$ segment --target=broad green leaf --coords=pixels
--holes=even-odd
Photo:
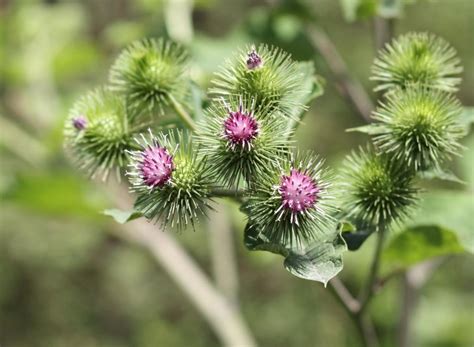
[[[459,240],[463,248],[474,254],[474,197],[472,193],[467,191],[441,190],[425,194],[413,219],[404,227],[408,229],[421,225],[436,225],[443,229],[450,230],[457,234]]]
[[[348,249],[344,240],[338,233],[335,238],[324,241],[317,241],[305,248],[302,252],[292,251],[288,257],[284,260],[284,265],[287,270],[294,275],[301,278],[321,282],[326,286],[327,282],[338,274],[343,269],[343,261],[342,254]]]
[[[249,250],[254,251],[260,250],[262,251],[266,251],[284,256],[285,257],[289,255],[289,249],[279,244],[272,243],[267,240],[263,238],[263,236],[259,234],[258,227],[253,227],[248,223],[244,231],[244,244]]]
[[[38,174],[20,176],[0,197],[5,200],[44,214],[77,216],[91,218],[97,218],[101,216],[96,212],[104,207],[105,202],[99,191],[91,187],[81,178],[66,172],[55,172],[54,175]]]
[[[399,269],[405,269],[417,263],[425,261],[435,257],[460,253],[464,252],[464,248],[459,241],[457,235],[450,230],[434,225],[426,225],[409,228],[405,230],[394,237],[383,251],[382,260],[385,267]]]
[[[115,221],[121,224],[124,224],[128,222],[139,218],[143,216],[144,215],[140,212],[131,210],[132,211],[127,211],[116,209],[107,209],[103,211],[104,215],[112,217]]]
[[[347,249],[346,243],[340,234],[336,234],[326,239],[314,241],[313,243],[302,248],[292,247],[287,247],[283,245],[269,242],[258,232],[258,228],[247,225],[244,232],[244,244],[250,250],[257,251],[255,250],[266,251],[284,256],[285,257],[284,264],[285,268],[293,275],[304,279],[321,282],[326,285],[328,281],[339,273],[343,267],[343,262],[342,255]]]

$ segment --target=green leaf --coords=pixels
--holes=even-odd
[[[405,230],[393,238],[383,252],[382,259],[385,267],[400,269],[405,269],[415,264],[435,257],[460,253],[464,252],[464,248],[460,243],[456,234],[450,230],[434,225],[425,225],[409,228]]]
[[[285,268],[293,275],[304,279],[321,282],[326,286],[327,282],[338,274],[343,269],[343,261],[342,254],[348,249],[344,240],[338,233],[335,238],[324,241],[317,241],[307,247],[300,253],[296,251],[291,252],[289,256],[285,259],[284,264]]]
[[[434,179],[438,179],[450,182],[458,183],[462,184],[466,184],[466,182],[465,182],[459,178],[453,173],[451,171],[443,170],[442,170],[438,168],[436,169],[419,172],[419,176],[424,179],[432,180]]]
[[[464,107],[459,120],[462,125],[463,125],[465,133],[468,134],[470,130],[471,125],[474,123],[474,107],[470,106],[472,107]]]
[[[0,197],[6,201],[11,202],[41,214],[61,215],[74,216],[85,218],[97,219],[101,216],[96,212],[103,208],[106,203],[97,189],[93,189],[84,179],[67,172],[56,171],[53,175],[48,175],[44,173],[34,173],[30,175],[22,175],[17,178],[17,181],[10,185]]]
[[[117,209],[107,209],[103,211],[104,215],[112,217],[115,221],[121,224],[124,224],[128,222],[139,218],[143,216],[144,215],[140,212],[132,210],[130,211],[125,211]]]
[[[256,251],[256,250],[265,251],[281,255],[285,257],[284,264],[285,268],[292,274],[297,277],[309,280],[321,282],[326,285],[328,281],[339,273],[343,267],[343,260],[342,255],[347,249],[346,243],[339,233],[330,237],[325,240],[318,240],[303,248],[290,248],[280,244],[272,243],[262,237],[255,226],[252,228],[247,225],[244,232],[244,244],[249,250]]]
[[[374,135],[379,134],[383,132],[385,128],[383,126],[376,124],[368,124],[370,125],[366,125],[358,127],[347,129],[346,128],[346,132],[359,132],[371,135]]]
[[[474,229],[474,199],[471,192],[448,190],[441,190],[425,194],[415,217],[411,222],[407,224],[406,228],[412,228],[421,225],[437,225],[443,229],[450,230],[457,234],[460,242],[466,251],[474,253],[474,238],[472,237]]]
[[[244,231],[244,244],[246,248],[252,251],[256,251],[258,250],[262,251],[266,251],[284,256],[285,257],[289,255],[289,249],[279,244],[273,243],[263,238],[263,236],[259,234],[257,227],[252,227],[248,223]]]

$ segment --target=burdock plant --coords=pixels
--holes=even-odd
[[[244,244],[251,250],[267,250],[285,256],[285,267],[295,276],[327,283],[342,269],[342,254],[348,241],[351,250],[357,248],[373,233],[378,240],[367,289],[350,313],[359,321],[372,295],[383,243],[393,226],[402,225],[415,211],[421,195],[417,183],[422,172],[434,169],[441,172],[448,159],[461,152],[460,137],[466,133],[461,121],[461,106],[453,93],[461,80],[456,76],[461,70],[455,51],[444,41],[432,35],[413,33],[396,39],[382,51],[374,63],[373,78],[378,84],[375,89],[386,92],[372,116],[373,124],[356,129],[372,135],[372,142],[349,155],[340,174],[328,168],[317,154],[299,151],[295,147],[294,133],[309,102],[322,88],[315,75],[312,63],[294,61],[288,53],[269,45],[251,45],[240,50],[224,63],[211,81],[210,103],[203,111],[189,112],[189,88],[191,81],[186,73],[190,59],[184,47],[163,39],[146,39],[133,43],[121,53],[110,71],[110,86],[87,93],[74,104],[65,125],[65,145],[77,164],[93,176],[99,174],[105,179],[110,171],[128,178],[131,193],[136,197],[133,213],[176,230],[196,227],[198,221],[222,198],[232,199],[239,204],[246,218]],[[158,116],[164,113],[177,115],[173,126],[164,126]]]

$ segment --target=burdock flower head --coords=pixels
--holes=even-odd
[[[251,70],[261,67],[262,63],[263,65],[263,61],[262,59],[258,54],[255,48],[256,47],[252,47],[252,50],[248,53],[246,62],[247,66],[248,69]]]
[[[234,112],[231,109],[227,118],[224,122],[224,137],[228,140],[229,144],[233,149],[240,148],[250,150],[253,141],[257,136],[259,132],[259,126],[251,111],[246,113],[243,109],[243,105],[241,103],[238,110]]]
[[[145,149],[142,153],[142,161],[138,163],[141,176],[144,183],[152,189],[155,187],[161,187],[171,179],[172,172],[174,168],[173,159],[166,148],[162,147],[156,142]]]
[[[87,125],[87,120],[85,116],[84,115],[80,115],[76,117],[73,117],[72,120],[72,124],[76,130],[80,131],[85,129]]]
[[[327,170],[323,166],[323,162],[309,152],[304,155],[298,154],[291,156],[280,163],[280,167],[264,179],[258,182],[255,194],[250,197],[243,210],[247,213],[250,227],[259,231],[259,237],[272,243],[287,246],[304,244],[335,230],[335,222],[333,216],[337,210],[331,201],[333,197],[331,185]]]
[[[146,218],[175,226],[179,229],[183,229],[189,224],[193,225],[198,215],[203,214],[208,204],[207,200],[209,181],[204,161],[198,160],[192,146],[191,134],[175,131],[155,136],[150,130],[147,135],[142,135],[135,139],[141,149],[130,151],[131,160],[127,174],[132,185],[132,190],[139,194],[135,203],[135,208],[144,214]]]
[[[345,193],[343,197],[343,209],[347,217],[364,221],[377,227],[385,226],[393,222],[398,222],[404,217],[408,215],[410,210],[415,204],[417,200],[418,189],[414,187],[413,176],[404,163],[382,154],[377,154],[370,147],[366,149],[360,148],[358,152],[353,152],[346,160],[343,174],[341,178]]]
[[[460,118],[462,111],[462,107],[455,97],[446,92],[430,89],[416,85],[403,89],[399,89],[389,94],[386,103],[381,104],[374,114],[374,119],[379,122],[374,124],[374,143],[383,151],[392,155],[396,160],[404,162],[407,166],[417,171],[439,169],[444,160],[448,159],[453,155],[458,155],[462,147],[458,141],[464,134],[464,130],[460,123]]]
[[[462,69],[459,58],[457,58],[455,50],[444,40],[431,34],[425,33],[409,33],[393,40],[391,44],[386,47],[375,60],[372,69],[373,75],[372,79],[378,82],[378,86],[374,90],[390,90],[395,87],[399,87],[403,88],[410,84],[416,83],[426,87],[452,92],[457,90],[456,86],[462,81],[458,76]]]
[[[212,82],[213,87],[210,91],[216,99],[242,96],[248,99],[253,98],[255,107],[281,111],[283,116],[292,117],[303,109],[303,100],[313,92],[313,85],[304,81],[314,80],[314,67],[307,63],[299,63],[292,60],[289,54],[277,48],[259,44],[258,48],[253,46],[240,51],[233,59],[227,61],[221,68]]]
[[[110,72],[110,79],[113,89],[124,95],[132,109],[143,112],[143,110],[163,112],[163,107],[169,104],[172,98],[182,102],[188,92],[187,65],[188,56],[184,48],[177,44],[163,39],[144,39],[133,43],[122,52],[113,65]]]
[[[256,109],[254,100],[239,99],[230,99],[229,103],[222,101],[213,103],[206,112],[203,120],[199,125],[198,134],[202,152],[207,159],[211,171],[216,179],[225,186],[234,187],[239,185],[243,181],[248,184],[254,181],[274,167],[278,157],[285,155],[288,151],[290,131],[288,129],[287,123],[278,112],[272,112],[265,108]]]
[[[107,178],[110,171],[114,170],[120,179],[120,169],[124,167],[128,159],[127,149],[131,148],[133,133],[130,129],[134,127],[128,117],[124,100],[103,87],[87,93],[75,103],[66,122],[64,132],[66,149],[71,152],[78,166],[85,170],[92,176],[99,174],[103,179]]]

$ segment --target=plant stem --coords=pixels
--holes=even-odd
[[[363,314],[373,296],[379,270],[380,266],[380,261],[386,232],[385,225],[381,225],[379,229],[376,234],[377,236],[377,241],[375,251],[366,285],[361,293],[359,301],[361,305],[359,314]]]
[[[238,346],[253,347],[257,344],[238,306],[231,303],[226,298],[213,284],[206,274],[189,254],[168,232],[164,232],[159,226],[151,224],[142,218],[120,226],[115,235],[140,246],[147,250],[169,275],[192,303],[197,310],[208,323],[219,338],[224,346]],[[131,205],[129,194],[125,189],[115,189],[112,195],[120,207],[127,207]]]
[[[220,188],[212,188],[210,191],[210,195],[214,197],[225,197],[236,198],[240,198],[244,197],[247,193],[247,191],[243,190],[236,190]]]
[[[360,311],[360,302],[355,298],[351,294],[342,281],[335,277],[329,283],[329,288],[331,292],[345,310],[346,312],[353,322],[356,328],[362,342],[368,347],[374,347],[379,345],[373,324],[369,317],[365,317]]]
[[[190,115],[178,101],[170,94],[169,95],[169,99],[173,108],[173,109],[183,122],[192,132],[196,132],[197,129],[196,124]]]

